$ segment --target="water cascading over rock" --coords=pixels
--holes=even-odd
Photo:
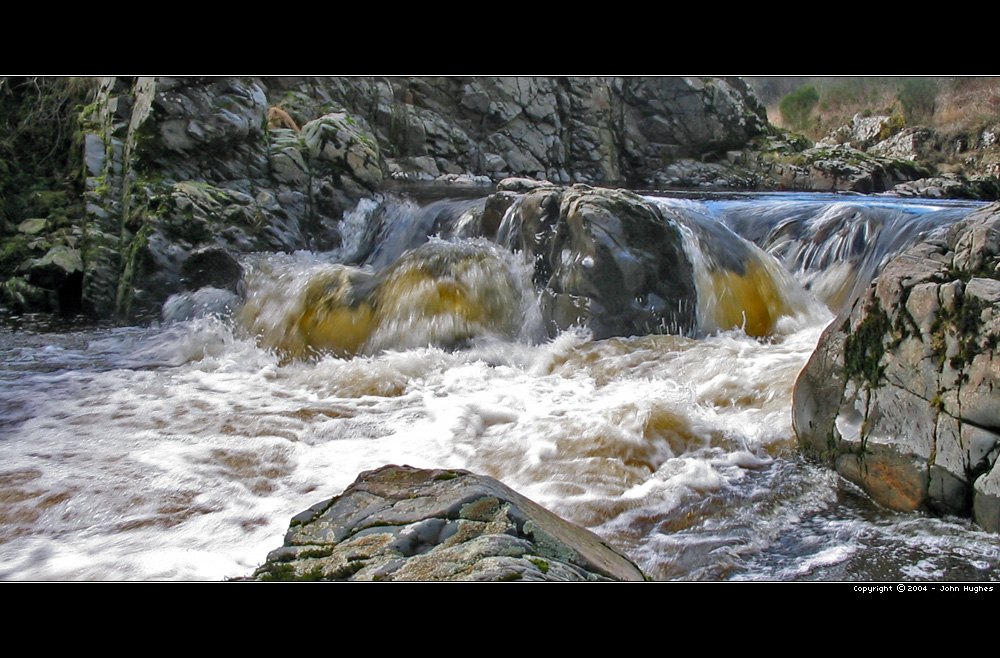
[[[516,338],[531,331],[529,293],[512,257],[490,243],[479,240],[460,243],[433,241],[405,253],[398,261],[380,271],[338,264],[322,264],[304,268],[297,263],[258,262],[251,276],[251,291],[239,316],[242,323],[263,345],[293,357],[329,353],[342,357],[429,345],[454,348],[478,337]]]
[[[773,334],[780,318],[810,312],[810,304],[800,287],[773,257],[738,235],[717,219],[687,209],[679,208],[666,200],[660,200],[659,206],[678,221],[685,239],[685,250],[691,260],[697,292],[698,330],[703,335],[740,328],[748,335],[760,338]]]
[[[293,357],[317,354],[348,356],[429,345],[455,349],[483,336],[535,342],[577,325],[590,331],[595,338],[657,334],[704,335],[738,328],[758,338],[772,334],[780,318],[804,311],[806,305],[800,290],[770,257],[714,219],[694,215],[623,190],[596,189],[580,185],[571,187],[543,186],[522,195],[501,192],[479,202],[435,203],[422,208],[388,199],[371,215],[373,227],[364,234],[362,251],[348,249],[360,266],[330,263],[317,256],[305,262],[278,256],[251,258],[247,298],[239,320],[263,345]]]

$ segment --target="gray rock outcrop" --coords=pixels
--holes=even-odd
[[[286,110],[300,125],[317,117],[334,104],[366,120],[386,159],[389,177],[406,180],[431,180],[443,175],[466,173],[484,175],[495,181],[512,176],[524,176],[568,184],[648,186],[652,174],[677,159],[710,157],[745,147],[755,137],[775,132],[767,123],[765,112],[743,81],[737,78],[671,77],[479,77],[419,78],[264,78],[273,104]]]
[[[715,78],[246,78],[104,78],[82,122],[87,210],[83,222],[76,287],[84,308],[96,316],[136,320],[156,317],[167,298],[182,291],[184,262],[192,251],[211,247],[235,254],[257,251],[327,250],[341,243],[339,220],[358,200],[396,181],[495,182],[509,176],[604,185],[655,183],[657,173],[677,158],[701,158],[745,147],[754,137],[771,132],[763,110],[742,80]]]
[[[849,123],[834,130],[825,138],[816,144],[821,147],[833,147],[848,143],[852,148],[863,151],[881,142],[895,129],[893,117],[887,115],[865,116],[856,113]]]
[[[387,466],[363,474],[341,495],[318,504],[294,517],[284,542],[251,577],[256,580],[397,581],[639,581],[645,577],[631,561],[594,534],[560,518],[496,480],[460,470],[418,469],[407,466]]]
[[[926,178],[922,178],[898,184],[892,190],[892,194],[902,196],[912,196],[926,198],[944,198],[991,199],[1000,198],[1000,180],[995,176],[980,176],[964,177],[951,174]]]
[[[877,193],[886,191],[901,183],[928,175],[929,171],[908,160],[889,158],[862,151],[845,143],[833,146],[821,145],[804,150],[791,156],[767,163],[762,168],[762,175],[774,181],[774,185],[780,189],[812,191],[847,191],[863,193]]]
[[[793,425],[803,449],[831,463],[838,472],[867,491],[876,501],[898,510],[926,509],[939,512],[972,515],[985,529],[1000,531],[997,457],[1000,452],[1000,352],[1000,205],[995,204],[974,214],[952,229],[945,240],[920,243],[890,261],[846,318],[840,318],[827,329],[794,388]]]
[[[934,129],[923,126],[906,126],[904,118],[899,115],[864,116],[857,113],[849,123],[836,129],[810,149],[797,153],[795,159],[808,161],[811,166],[799,164],[798,168],[779,167],[777,172],[784,186],[802,189],[824,189],[849,190],[868,193],[888,192],[902,196],[916,196],[930,198],[961,198],[993,200],[1000,197],[995,164],[989,164],[996,158],[987,154],[995,141],[994,133],[987,129],[971,140],[974,144],[947,144],[947,139]],[[932,175],[938,164],[949,153],[954,157],[970,148],[977,152],[963,156],[963,175],[952,173]]]

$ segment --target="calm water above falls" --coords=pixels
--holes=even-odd
[[[733,282],[712,277],[707,266],[698,280],[701,328],[698,337],[662,335],[592,341],[584,331],[569,331],[545,340],[526,275],[515,256],[480,242],[443,241],[430,249],[463,254],[462,269],[445,290],[399,267],[393,316],[355,306],[349,326],[365,328],[346,345],[327,345],[326,354],[295,353],[298,338],[326,322],[346,322],[343,316],[316,320],[307,305],[310,288],[365,274],[333,264],[348,254],[271,255],[248,259],[248,305],[233,320],[207,317],[150,328],[44,328],[21,318],[0,332],[0,579],[217,579],[248,574],[279,544],[292,515],[346,487],[361,471],[392,463],[468,469],[495,477],[569,519],[591,528],[628,553],[653,578],[696,580],[1000,580],[1000,544],[964,521],[881,511],[832,473],[799,458],[789,418],[792,385],[836,306],[888,253],[968,212],[968,204],[907,204],[854,197],[823,198],[800,196],[659,201],[689,212],[688,249],[705,251],[695,263],[717,258],[709,241],[732,228],[760,246],[761,300],[780,300],[782,312],[739,310],[746,328],[755,316],[772,323],[765,339],[731,329]],[[425,335],[447,344],[453,332],[461,349],[426,347]],[[435,286],[433,317],[420,310],[429,286]],[[396,234],[399,250],[415,245]],[[764,251],[786,263],[786,273]]]

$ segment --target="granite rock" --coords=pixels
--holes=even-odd
[[[460,470],[414,468],[407,466],[387,466],[361,474],[343,493],[294,516],[282,547],[273,551],[251,577],[256,580],[395,581],[641,581],[645,576],[631,561],[594,534],[560,518],[496,480]]]
[[[1000,205],[995,204],[975,213],[952,229],[945,240],[918,243],[890,261],[849,313],[829,326],[795,386],[792,424],[805,451],[832,464],[843,476],[864,488],[876,501],[898,510],[926,509],[936,512],[971,515],[988,530],[1000,531],[997,516],[996,460],[1000,450],[1000,293]]]

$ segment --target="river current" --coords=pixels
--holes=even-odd
[[[766,281],[749,296],[702,272],[698,281],[700,330],[690,335],[655,335],[597,340],[578,327],[547,337],[525,266],[517,255],[485,241],[462,239],[460,208],[452,231],[436,220],[401,221],[416,205],[392,201],[393,226],[410,226],[405,233],[381,234],[367,264],[343,265],[373,232],[369,223],[377,203],[367,201],[345,220],[347,243],[338,252],[254,255],[246,259],[245,304],[231,313],[223,300],[186,300],[188,312],[151,327],[99,327],[44,318],[6,317],[0,335],[0,580],[216,580],[247,575],[280,545],[291,516],[343,490],[363,471],[390,463],[465,469],[492,476],[561,515],[609,539],[655,580],[1000,580],[1000,543],[965,520],[886,512],[828,469],[800,458],[790,420],[792,388],[823,330],[853,293],[867,284],[885,258],[917,238],[943,229],[978,206],[882,198],[766,195],[653,200],[684,212],[688,251],[696,263],[713,259],[713,236],[753,241]],[[309,290],[342,290],[340,282],[398,262],[380,307],[398,311],[388,318],[352,302],[350,317],[331,312],[316,321]],[[417,279],[405,268],[407,249],[428,239],[431,257],[460,252],[463,264],[447,287]],[[321,323],[366,328],[357,336],[313,350]],[[434,314],[426,311],[426,285],[434,285]],[[471,300],[461,290],[486,291]],[[751,330],[759,316],[767,330]]]

